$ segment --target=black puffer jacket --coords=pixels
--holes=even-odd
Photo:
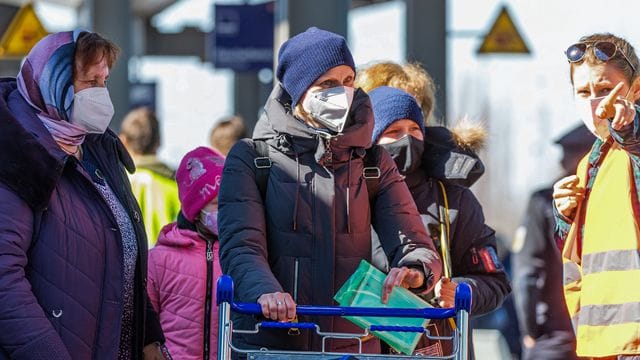
[[[223,272],[234,278],[237,301],[255,302],[261,294],[283,291],[291,293],[298,304],[330,305],[334,294],[354,271],[361,260],[371,258],[371,224],[377,230],[391,266],[416,266],[427,274],[429,291],[441,274],[441,264],[432,242],[425,230],[407,187],[387,153],[382,151],[379,161],[381,176],[374,210],[370,212],[367,187],[363,175],[365,149],[370,146],[373,121],[368,95],[361,91],[356,92],[348,125],[343,135],[326,140],[315,130],[292,116],[286,92],[276,86],[254,131],[254,139],[266,139],[272,162],[264,202],[256,182],[254,159],[258,156],[251,140],[244,140],[234,146],[226,160],[220,194],[220,255]],[[288,336],[286,330],[263,331],[259,336],[236,337],[238,345],[265,346],[271,349],[320,349],[319,340],[305,332],[297,336]],[[342,318],[314,319],[324,331],[361,332],[358,328]],[[234,316],[234,328],[253,328],[255,318]],[[352,348],[356,343],[344,341],[328,345],[332,349]],[[376,351],[377,341],[365,342],[365,350]]]

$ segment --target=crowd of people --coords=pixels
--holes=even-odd
[[[297,316],[297,304],[332,305],[335,294],[364,259],[386,274],[380,297],[384,305],[395,287],[404,287],[437,307],[452,307],[457,287],[464,282],[472,289],[471,317],[498,310],[511,292],[510,276],[498,253],[495,231],[485,223],[482,206],[469,187],[486,171],[478,153],[487,131],[477,124],[442,127],[433,119],[436,85],[421,65],[381,62],[359,70],[343,36],[313,27],[282,43],[277,57],[276,82],[250,138],[240,117],[222,118],[210,132],[210,144],[188,151],[175,171],[156,157],[161,143],[159,120],[150,108],[133,109],[123,121],[119,135],[108,128],[114,112],[105,82],[118,56],[118,46],[96,33],[81,31],[54,33],[40,40],[25,59],[16,78],[0,79],[0,241],[0,359],[215,359],[218,336],[218,314],[214,298],[217,278],[224,273],[234,278],[236,300],[260,304],[262,317],[233,314],[234,329],[253,329],[260,320],[315,322],[324,332],[360,333],[358,326],[342,317]],[[607,33],[584,36],[566,50],[577,111],[585,125],[557,141],[564,149],[566,175],[552,187],[532,194],[526,218],[514,242],[513,276],[525,359],[640,359],[640,290],[633,277],[640,274],[640,209],[640,122],[635,104],[640,98],[639,60],[628,41]],[[258,334],[244,333],[234,337],[234,347],[252,349],[352,352],[393,355],[397,350],[375,337],[322,339],[307,330],[264,329]],[[422,336],[415,353],[448,356],[455,350],[450,342]],[[456,327],[445,320],[429,324],[430,335],[451,336]]]

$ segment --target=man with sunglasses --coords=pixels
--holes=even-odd
[[[576,334],[578,355],[594,359],[640,359],[640,229],[638,225],[640,214],[640,125],[636,103],[640,99],[639,60],[633,48],[626,40],[610,34],[594,34],[583,38],[566,50],[577,110],[586,126],[597,138],[591,150],[580,162],[576,174],[562,179],[555,184],[553,194],[557,241],[564,244],[563,252],[564,293]]]

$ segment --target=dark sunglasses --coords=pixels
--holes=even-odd
[[[600,61],[606,62],[615,56],[616,53],[621,54],[631,67],[634,73],[636,72],[636,68],[622,51],[621,52],[614,43],[609,41],[599,41],[597,42],[591,42],[587,43],[583,42],[576,43],[568,47],[565,53],[569,62],[578,62],[582,60],[587,50],[592,46],[594,54]]]

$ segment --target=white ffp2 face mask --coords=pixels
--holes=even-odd
[[[92,87],[79,91],[74,95],[73,106],[70,122],[84,128],[89,133],[101,134],[105,132],[114,114],[114,108],[110,98],[109,93],[106,87]]]
[[[308,92],[302,104],[304,110],[309,113],[312,117],[322,125],[333,131],[340,133],[344,129],[353,99],[354,93],[354,88],[346,86],[340,86],[313,92]]]
[[[589,100],[577,99],[575,101],[576,109],[580,118],[588,129],[598,138],[603,139],[607,137],[609,133],[608,125],[609,121],[606,119],[600,119],[594,114],[601,101],[606,97],[602,97],[594,98]]]

